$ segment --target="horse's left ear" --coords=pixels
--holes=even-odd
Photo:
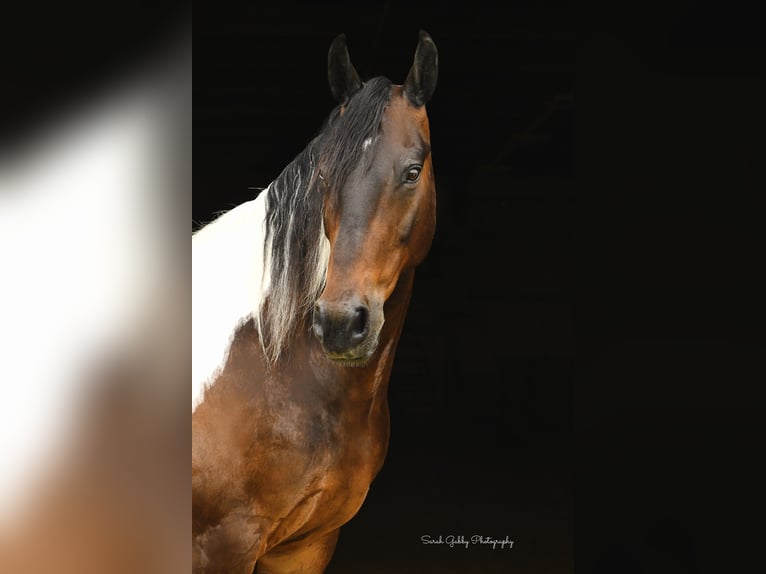
[[[419,41],[416,51],[413,64],[409,72],[404,85],[405,92],[410,102],[417,107],[423,106],[432,96],[436,86],[438,74],[438,51],[432,39],[428,33],[422,30],[419,34]]]
[[[362,82],[357,72],[351,62],[347,47],[345,34],[341,34],[335,38],[331,45],[328,55],[328,76],[330,87],[332,94],[337,101],[342,104],[346,103],[348,99],[362,87]]]

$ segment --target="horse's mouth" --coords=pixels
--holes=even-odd
[[[363,367],[367,365],[370,361],[370,357],[366,357],[355,359],[336,358],[328,357],[334,363],[340,366],[353,368],[358,367]]]
[[[377,341],[373,344],[364,345],[362,348],[357,348],[350,351],[340,352],[332,352],[323,347],[324,355],[334,364],[344,367],[365,367],[371,360],[377,348]]]

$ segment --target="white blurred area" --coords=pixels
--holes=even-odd
[[[188,381],[190,365],[190,258],[188,234],[191,212],[191,37],[176,43],[153,63],[61,112],[52,123],[35,129],[19,147],[6,149],[0,157],[0,572],[154,572],[189,571],[188,537],[190,517]]]

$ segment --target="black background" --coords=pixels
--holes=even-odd
[[[364,77],[383,74],[400,83],[409,68],[419,27],[430,31],[440,51],[440,80],[429,109],[439,204],[438,228],[432,252],[420,270],[391,385],[392,439],[388,460],[359,515],[345,527],[330,572],[572,572],[571,556],[582,572],[741,572],[761,554],[763,503],[764,264],[764,95],[761,21],[747,3],[687,2],[586,7],[552,2],[465,3],[208,3],[195,6],[194,197],[192,218],[196,225],[252,196],[252,188],[266,186],[311,137],[333,104],[326,83],[326,51],[335,33],[346,32],[353,61]],[[5,35],[4,143],[140,59],[145,61],[169,26],[161,8],[81,9],[69,5],[47,13],[4,14],[19,35]],[[424,547],[420,534],[467,534],[475,532],[516,540],[513,551]]]
[[[576,158],[579,208],[576,216],[578,257],[576,428],[576,565],[585,572],[746,572],[762,553],[762,531],[756,520],[763,511],[764,474],[759,460],[763,442],[764,334],[764,226],[766,178],[763,171],[766,86],[763,81],[764,51],[756,12],[745,3],[681,2],[597,10],[587,13],[590,34],[578,42]]]

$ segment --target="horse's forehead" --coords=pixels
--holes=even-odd
[[[408,101],[401,86],[393,86],[392,95],[384,117],[383,131],[388,135],[399,140],[403,138],[405,145],[415,145],[419,140],[428,142],[430,138],[428,118],[424,106],[417,108],[411,105]]]

